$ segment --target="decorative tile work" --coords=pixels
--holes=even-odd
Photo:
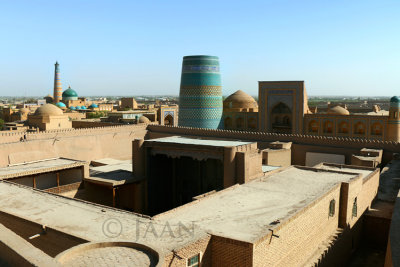
[[[60,77],[60,74],[59,65],[57,61],[55,64],[55,68],[54,85],[54,91],[53,93],[54,103],[57,103],[61,101],[62,97],[62,89]]]
[[[180,126],[217,129],[221,126],[222,111],[223,107],[222,100],[222,95],[221,80],[219,72],[219,62],[218,57],[206,56],[188,56],[183,59],[179,106],[179,126]]]

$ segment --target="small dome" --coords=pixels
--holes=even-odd
[[[30,113],[30,110],[27,108],[21,108],[19,111],[20,114],[22,115],[26,115]]]
[[[87,109],[86,106],[82,106],[80,107],[82,110],[86,110]]]
[[[49,98],[53,99],[53,96],[49,94],[43,98]]]
[[[94,103],[93,103],[88,107],[91,108],[98,108],[98,105]]]
[[[252,108],[258,108],[258,105],[254,98],[241,90],[239,90],[229,96],[224,100],[223,105],[224,108],[243,108],[247,109]]]
[[[139,123],[150,123],[150,121],[147,117],[143,116],[142,115],[139,119]]]
[[[75,110],[76,109],[77,110],[81,110],[81,107],[80,106],[76,106]]]
[[[348,110],[340,106],[336,106],[334,107],[329,109],[327,113],[329,114],[340,115],[348,115],[350,114]]]
[[[391,103],[400,103],[400,98],[397,96],[393,96],[390,100]]]
[[[56,106],[52,104],[46,104],[40,107],[35,111],[34,115],[39,116],[56,116],[63,115],[63,113],[61,109],[60,109]]]
[[[75,90],[74,90],[69,87],[69,88],[62,93],[62,97],[64,98],[73,97],[78,97],[78,96]]]
[[[60,108],[66,107],[66,106],[63,102],[59,102],[55,105]]]

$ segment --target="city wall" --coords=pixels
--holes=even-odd
[[[93,128],[102,127],[117,126],[121,126],[121,123],[104,122],[98,121],[80,120],[73,120],[72,122],[72,126],[74,129],[81,128]]]
[[[154,125],[147,126],[148,134],[148,138],[156,138],[174,135],[181,135],[198,138],[199,137],[213,139],[230,139],[252,141],[258,142],[259,146],[263,148],[267,147],[267,144],[274,141],[293,142],[292,151],[292,164],[301,165],[305,165],[306,152],[316,152],[323,153],[344,154],[346,157],[346,163],[351,164],[351,154],[358,154],[361,148],[375,148],[384,150],[382,161],[384,165],[391,160],[394,153],[400,152],[400,143],[398,142],[375,140],[359,138],[339,137],[318,136],[295,134],[281,134],[261,132],[253,132],[226,130],[203,129],[187,127],[174,127]]]
[[[132,140],[136,138],[144,138],[147,132],[146,125],[130,125],[126,126],[116,126],[79,129],[52,130],[35,133],[25,133],[26,137],[24,141],[24,133],[0,133],[0,168],[12,163],[12,164],[26,161],[25,154],[29,152],[30,154],[39,156],[48,155],[52,155],[52,157],[61,157],[87,161],[104,158],[131,159],[132,155]],[[32,162],[41,158],[31,158]]]

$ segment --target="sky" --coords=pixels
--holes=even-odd
[[[258,95],[258,81],[304,80],[308,95],[391,96],[400,94],[400,1],[371,0],[357,0],[351,1],[299,0],[227,1],[223,0],[181,1],[144,1],[100,0],[36,1],[2,0],[0,6],[0,96],[44,96],[53,92],[54,62],[59,61],[63,90],[70,85],[80,96],[121,95],[179,95],[182,57],[188,55],[213,55],[219,57],[224,95],[228,95],[240,89],[254,96]]]

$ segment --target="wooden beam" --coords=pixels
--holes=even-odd
[[[116,203],[115,199],[116,193],[116,189],[114,186],[112,190],[113,190],[113,206],[115,209]]]
[[[33,188],[36,188],[36,183],[35,176],[33,176]]]
[[[58,193],[60,193],[60,175],[58,171],[56,174],[57,179],[57,183]]]

